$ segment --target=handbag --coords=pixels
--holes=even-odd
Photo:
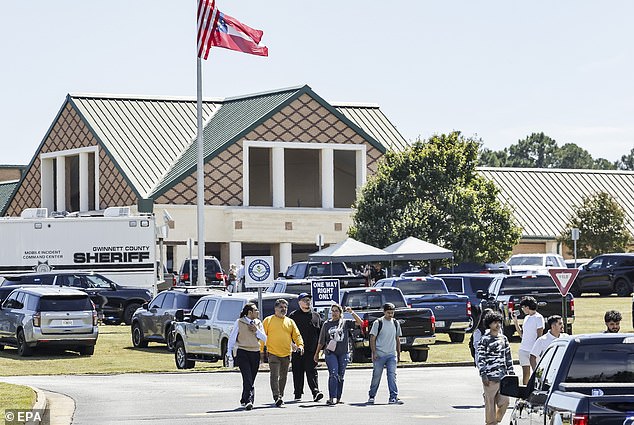
[[[333,339],[331,339],[328,343],[326,347],[326,350],[333,352],[336,350],[337,345],[337,341],[336,341]]]

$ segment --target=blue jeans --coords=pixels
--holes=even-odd
[[[398,392],[396,381],[396,373],[397,359],[396,354],[392,354],[380,357],[379,357],[374,361],[372,377],[369,393],[369,398],[375,398],[381,380],[383,368],[387,368],[387,375],[389,394],[389,398],[393,399],[397,398]]]
[[[329,391],[329,398],[339,400],[341,399],[344,381],[345,370],[349,361],[349,357],[348,353],[341,354],[327,353],[325,356],[325,361],[327,365],[329,373],[328,387]]]

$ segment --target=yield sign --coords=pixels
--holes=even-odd
[[[563,297],[569,293],[568,292],[579,272],[579,269],[573,268],[549,268],[548,271]]]

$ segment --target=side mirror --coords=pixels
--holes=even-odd
[[[278,272],[277,277],[280,278],[284,278],[285,276],[284,272]]]
[[[143,304],[142,307],[143,309],[148,310],[149,308],[149,306],[147,302]]]
[[[174,315],[177,322],[183,322],[184,320],[184,310],[182,309],[177,309]]]
[[[502,378],[500,385],[500,392],[501,394],[517,398],[526,399],[528,395],[528,391],[527,387],[519,384],[519,377],[516,375],[507,375]]]
[[[115,290],[117,289],[115,284],[111,282],[110,285],[111,290]]]

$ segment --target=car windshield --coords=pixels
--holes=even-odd
[[[205,259],[205,274],[214,274],[220,271],[216,261],[209,259]],[[191,263],[192,269],[192,274],[195,275],[197,274],[198,266],[198,260],[194,259]],[[185,273],[189,272],[189,262],[185,262],[183,270]]]
[[[347,275],[347,271],[342,263],[335,263],[325,262],[323,263],[310,263],[308,267],[308,276],[330,276]]]
[[[511,258],[508,263],[509,266],[542,266],[543,261],[542,257],[534,256],[517,256]]]
[[[500,290],[500,294],[504,294],[504,291],[509,291],[520,290],[524,291],[529,288],[532,289],[547,289],[552,292],[557,290],[553,280],[547,276],[540,276],[536,277],[530,276],[512,276],[504,279]]]
[[[45,296],[40,299],[39,307],[38,311],[88,311],[93,309],[90,299],[86,296],[76,296],[71,295],[67,296],[61,296],[49,297]]]
[[[98,275],[85,275],[84,277],[88,283],[89,288],[90,287],[97,288],[110,288],[111,286],[111,281],[102,276]]]
[[[346,305],[358,310],[369,309],[381,309],[384,303],[389,302],[393,303],[398,308],[406,307],[403,297],[399,291],[395,290],[368,290],[370,291],[357,292],[357,291],[349,293],[347,298]]]
[[[427,279],[423,280],[410,280],[398,281],[394,283],[395,287],[399,288],[404,295],[429,294],[446,294],[447,290],[445,284],[439,279]]]
[[[198,295],[190,295],[183,297],[177,297],[176,304],[176,308],[179,309],[191,310],[198,300],[204,296],[206,294],[200,294]]]
[[[595,345],[579,346],[576,351],[565,382],[570,383],[634,383],[634,344],[603,344],[601,345]]]

